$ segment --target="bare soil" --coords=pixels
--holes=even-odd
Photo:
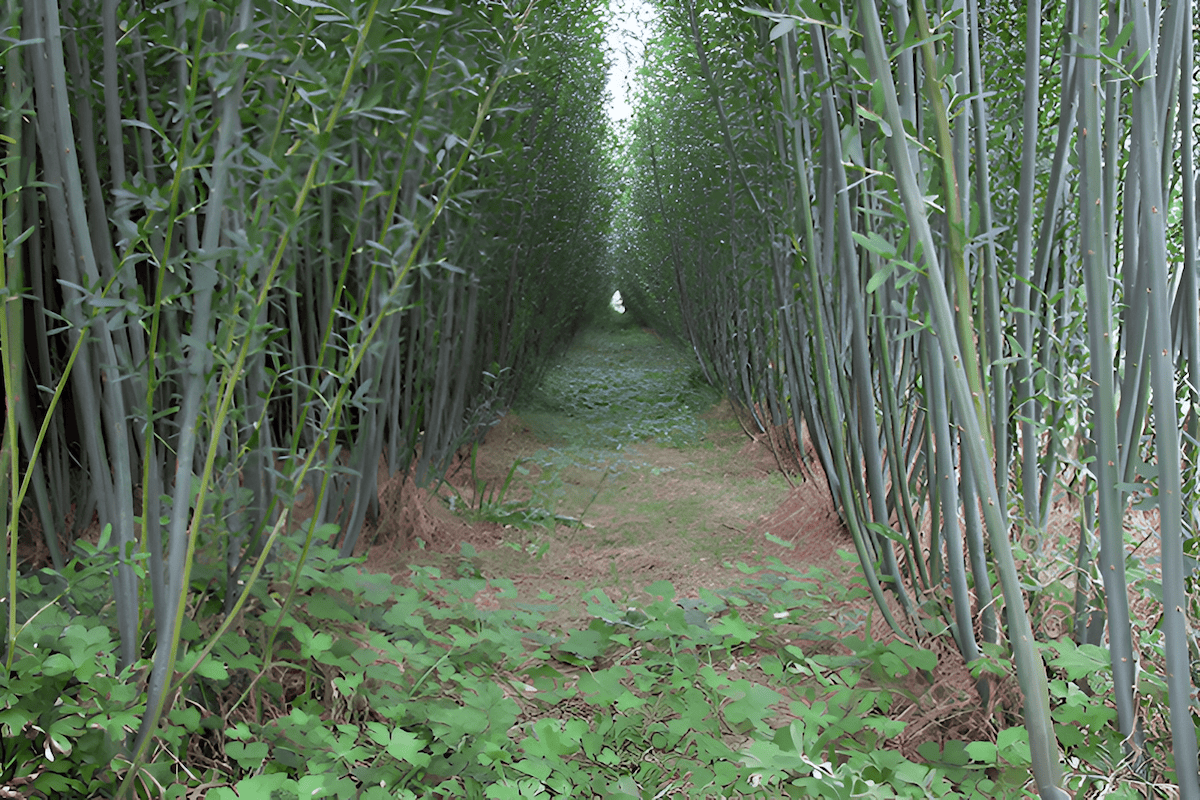
[[[764,436],[753,440],[744,433],[727,401],[701,415],[709,430],[695,447],[682,448],[650,442],[633,442],[601,463],[548,463],[547,444],[516,412],[499,419],[474,454],[463,452],[442,486],[425,490],[403,485],[402,529],[384,533],[368,554],[368,567],[400,574],[414,563],[456,570],[465,559],[483,577],[512,579],[523,602],[553,603],[562,609],[564,624],[582,619],[582,596],[591,589],[603,589],[615,600],[635,600],[645,586],[662,579],[672,582],[679,597],[695,597],[700,589],[722,589],[737,583],[736,562],[769,567],[773,558],[802,572],[816,566],[848,580],[857,568],[837,553],[854,546],[837,516],[823,477],[801,479],[783,474]],[[515,462],[519,468],[501,497],[514,507],[535,507],[574,519],[524,527],[500,524],[479,510],[481,496],[499,498]],[[556,508],[544,508],[551,493]],[[791,546],[768,540],[768,534]]]
[[[821,568],[848,582],[855,570],[837,551],[853,547],[835,512],[823,476],[805,479],[784,472],[774,450],[781,432],[747,434],[757,430],[744,410],[735,409],[704,381],[693,354],[650,331],[616,321],[584,332],[514,409],[496,421],[476,447],[463,450],[442,483],[421,490],[399,475],[383,486],[381,527],[368,554],[368,566],[401,576],[417,564],[474,576],[513,580],[521,601],[557,605],[564,625],[583,620],[583,595],[599,588],[615,600],[636,602],[644,587],[661,580],[671,581],[678,597],[695,597],[700,589],[728,589],[744,577],[737,564],[770,566],[773,558],[795,569]]]

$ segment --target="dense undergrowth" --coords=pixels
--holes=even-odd
[[[584,597],[591,621],[584,627],[559,631],[546,624],[551,607],[517,602],[512,581],[480,576],[465,556],[456,574],[419,566],[399,581],[317,548],[297,573],[295,551],[269,565],[228,629],[213,630],[215,565],[197,571],[177,674],[193,674],[157,737],[153,758],[136,779],[138,796],[232,798],[595,797],[1027,797],[1029,748],[1020,727],[1000,731],[994,742],[944,739],[956,711],[928,714],[945,702],[933,690],[940,670],[934,650],[873,636],[860,585],[833,586],[823,569],[801,574],[776,560],[765,568],[732,564],[730,589],[680,598],[665,580],[646,588],[653,600],[633,608],[596,590]],[[117,743],[143,713],[144,696],[134,688],[150,664],[143,659],[118,675],[106,572],[112,553],[84,544],[63,574],[47,570],[23,578],[15,664],[0,686],[5,787],[19,797],[109,797],[128,766]],[[1104,692],[1108,660],[1097,649],[1064,641],[1042,645],[1054,676],[1056,728],[1079,770],[1071,782],[1081,790],[1108,782],[1108,797],[1140,796],[1112,777],[1122,754]],[[894,747],[909,724],[926,726],[911,760]],[[1009,658],[998,650],[983,661],[986,670],[1011,683]],[[473,600],[483,590],[498,591],[499,608],[484,611]],[[290,610],[281,613],[293,579],[296,592]]]
[[[1151,794],[1178,777],[1181,796],[1197,797],[1193,620],[1196,476],[1199,349],[1193,174],[1192,21],[1183,4],[1167,5],[1155,31],[1142,4],[1103,17],[1098,5],[1018,12],[966,2],[929,21],[923,5],[890,4],[886,23],[874,4],[794,3],[751,16],[735,4],[669,2],[649,50],[632,140],[617,153],[604,119],[599,3],[186,3],[6,6],[4,207],[0,347],[6,408],[0,474],[8,477],[5,666],[0,676],[0,797],[143,797],[668,796],[1015,796],[1028,792],[1031,766],[1044,797]],[[806,612],[859,592],[785,570],[749,571],[730,591],[676,600],[667,584],[635,610],[593,593],[591,622],[567,631],[469,563],[451,574],[416,568],[401,586],[342,561],[379,505],[378,465],[432,481],[493,412],[507,404],[610,289],[613,267],[633,313],[689,342],[704,374],[769,425],[807,426],[881,611],[900,598],[897,632],[922,630],[921,647]],[[635,382],[618,390],[601,371],[550,372],[545,382],[590,422],[563,435],[685,443],[696,436],[686,411],[707,392],[694,370],[638,362]],[[969,706],[992,722],[966,737],[935,695],[948,629],[962,658],[997,689]],[[1125,546],[1131,490],[1156,503],[1162,571],[1141,580]],[[1069,481],[1078,493],[1081,535],[1047,542],[1050,504]],[[303,550],[275,555],[272,544],[307,489],[315,500]],[[1012,701],[1010,644],[1019,661],[1025,708]],[[505,593],[498,611],[471,602],[489,584]],[[473,502],[505,505],[503,488],[482,486]]]

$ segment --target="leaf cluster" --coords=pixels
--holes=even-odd
[[[1001,732],[996,742],[926,742],[916,763],[888,747],[906,728],[905,716],[938,663],[934,653],[896,641],[876,641],[854,613],[830,619],[824,609],[865,597],[860,585],[839,589],[822,570],[800,574],[776,561],[768,572],[738,563],[739,586],[686,599],[665,581],[646,587],[641,604],[619,603],[597,589],[584,597],[590,621],[582,628],[554,629],[546,624],[551,609],[519,603],[510,580],[443,576],[434,568],[416,568],[400,585],[322,548],[300,570],[297,602],[284,611],[279,592],[294,554],[273,565],[237,624],[222,636],[156,737],[155,755],[139,778],[139,796],[280,797],[568,797],[586,794],[640,798],[668,789],[686,796],[948,797],[971,793],[1016,796],[1028,773],[1019,728]],[[110,612],[86,604],[103,559],[81,552],[65,579],[66,592],[49,592],[33,577],[23,580],[20,667],[0,683],[0,725],[6,781],[33,796],[84,796],[104,793],[125,769],[121,728],[136,724],[144,698],[127,676],[115,675]],[[1106,665],[1087,650],[1058,647],[1057,718],[1083,754],[1112,738],[1104,702],[1078,690],[1088,681],[1102,689]],[[189,624],[179,668],[186,668],[209,634]],[[481,611],[474,599],[484,590],[497,593],[501,608]],[[263,641],[276,626],[279,645],[265,662]],[[144,661],[131,667],[131,676],[146,675]]]

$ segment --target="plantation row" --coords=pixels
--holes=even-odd
[[[998,724],[1024,726],[1038,793],[1047,800],[1105,785],[1177,784],[1180,797],[1200,798],[1197,770],[1194,579],[1183,555],[1196,553],[1200,307],[1197,279],[1192,4],[978,3],[777,2],[756,7],[687,0],[660,4],[624,161],[627,190],[616,212],[613,258],[629,313],[693,347],[710,378],[748,409],[783,458],[803,458],[796,432],[806,431],[855,546],[872,594],[899,638],[916,641],[947,633],[977,675],[990,654],[1011,651],[1024,700],[1019,715],[998,717]],[[1064,630],[1076,645],[1103,646],[1110,667],[1097,691],[1116,707],[1102,756],[1061,721],[1063,699],[1045,647]],[[1127,527],[1134,500],[1148,537]],[[989,709],[989,683],[980,677],[978,703]]]
[[[455,452],[510,402],[613,291],[604,246],[613,195],[599,7],[594,3],[457,3],[200,0],[159,5],[115,1],[93,4],[4,5],[4,284],[7,301],[0,322],[6,407],[3,467],[8,544],[4,668],[37,684],[7,687],[3,774],[54,796],[97,796],[114,776],[154,797],[146,776],[178,773],[179,739],[159,738],[203,637],[238,619],[273,545],[285,537],[303,542],[295,569],[315,544],[350,556],[378,535],[397,536],[395,511],[411,486],[437,478]],[[66,687],[49,654],[82,654],[104,628],[108,658],[66,671],[88,686],[102,680],[122,712],[102,726],[91,715],[114,711],[104,696],[56,712],[49,701]],[[111,605],[82,603],[80,579],[112,569]],[[72,627],[42,610],[55,602],[82,615]],[[71,561],[101,530],[104,549]],[[312,509],[300,527],[287,521],[297,503]]]

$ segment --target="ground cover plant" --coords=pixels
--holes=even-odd
[[[484,612],[471,599],[488,583],[515,599],[510,580],[444,576],[419,567],[398,587],[389,574],[365,572],[326,548],[312,551],[297,580],[297,600],[286,610],[276,586],[293,579],[294,551],[269,567],[233,626],[216,637],[193,623],[184,633],[184,653],[205,652],[189,688],[160,732],[160,746],[181,758],[153,761],[137,779],[144,795],[187,798],[200,789],[209,797],[489,797],[646,796],[668,789],[699,796],[781,789],[796,796],[847,796],[840,790],[899,780],[905,797],[949,789],[946,775],[875,748],[904,727],[885,716],[902,689],[880,682],[868,691],[853,691],[880,660],[890,681],[933,668],[931,652],[859,638],[850,657],[805,650],[848,633],[819,617],[832,598],[819,573],[801,575],[785,567],[747,579],[738,589],[678,600],[667,582],[647,588],[658,599],[635,608],[617,604],[600,590],[586,598],[592,621],[582,630],[546,631],[543,610],[520,602]],[[18,776],[9,789],[31,796],[96,796],[108,791],[122,727],[136,721],[145,701],[100,676],[115,666],[111,617],[100,610],[104,588],[85,548],[69,572],[65,607],[30,596],[21,611],[35,617],[19,634],[21,679],[8,685],[4,725],[20,725],[27,735],[7,742],[4,765]],[[965,757],[957,773],[989,787],[984,765]],[[837,776],[834,780],[795,777],[810,770]],[[65,693],[68,703],[38,702]]]
[[[516,402],[513,409],[529,424],[537,426],[543,419],[552,420],[558,426],[541,431],[549,441],[559,439],[568,444],[587,444],[612,451],[644,439],[677,446],[699,442],[705,430],[698,413],[710,408],[720,395],[707,383],[693,357],[651,331],[642,330],[630,319],[610,313],[608,326],[594,324],[574,341],[565,355],[550,366],[539,383]],[[563,427],[564,418],[575,420],[576,425]]]
[[[231,617],[217,615],[222,564],[202,557],[193,571],[194,599],[181,634],[181,669],[189,675],[136,785],[141,796],[284,797],[469,797],[683,796],[808,797],[1013,797],[1029,795],[1030,748],[1014,713],[1020,708],[1010,654],[994,647],[975,666],[1001,707],[990,714],[975,707],[972,676],[952,668],[957,655],[942,635],[911,644],[895,636],[872,608],[863,578],[832,564],[801,569],[772,556],[708,571],[720,581],[706,587],[693,562],[677,580],[573,587],[579,609],[564,618],[545,574],[530,583],[515,569],[464,543],[438,566],[405,566],[407,556],[386,550],[371,559],[389,571],[375,571],[328,548],[286,539]],[[31,796],[105,796],[118,776],[121,733],[145,713],[145,699],[128,686],[151,667],[147,659],[118,671],[108,573],[114,551],[109,537],[93,545],[83,541],[62,573],[49,568],[21,580],[16,676],[5,683],[3,723],[23,733],[5,740],[10,790]],[[1072,788],[1132,797],[1163,783],[1164,775],[1131,783],[1109,701],[1111,676],[1102,648],[1049,638],[1039,646],[1050,668],[1056,734],[1075,766],[1065,777]],[[508,448],[493,458],[487,441],[469,452],[469,481],[512,478]],[[1147,719],[1161,718],[1167,702],[1165,687],[1149,672],[1140,688]],[[563,364],[605,363],[604,334],[592,332]],[[711,438],[683,448],[669,441],[655,447],[679,466],[716,449]],[[1146,753],[1160,764],[1169,731],[1150,727]],[[678,533],[657,519],[655,546],[680,550]],[[559,437],[579,411],[564,408],[543,422]],[[579,528],[543,519],[547,542]],[[644,448],[628,473],[651,473],[654,453]],[[1139,649],[1161,648],[1161,636],[1147,623]],[[746,440],[737,425],[706,434]],[[605,527],[598,516],[591,546],[603,548]],[[520,541],[521,527],[507,520],[506,541]],[[795,490],[828,498],[825,488],[809,483]],[[760,542],[785,543],[765,526]],[[712,486],[730,486],[728,473],[716,473]],[[549,469],[538,478],[554,486],[560,479]],[[662,345],[647,334],[648,357]],[[528,562],[552,557],[532,550]],[[1047,595],[1071,593],[1048,584]],[[711,416],[697,424],[720,429]]]
[[[696,366],[685,350],[627,321],[585,329],[546,373],[538,387],[519,400],[485,437],[480,447],[447,474],[446,504],[466,517],[521,527],[539,521],[529,545],[541,550],[552,543],[622,545],[635,552],[669,536],[669,549],[683,543],[688,552],[716,563],[741,552],[758,517],[772,512],[784,501],[790,484],[767,448],[746,438],[733,408],[718,401],[718,392],[696,381]],[[640,572],[652,566],[648,563],[627,565]],[[826,545],[814,562],[833,551]],[[633,551],[618,556],[632,561]]]
[[[585,596],[589,622],[572,630],[547,627],[547,606],[520,602],[514,584],[505,578],[461,577],[418,566],[400,581],[318,547],[296,576],[294,549],[269,567],[232,626],[215,634],[194,623],[185,629],[183,664],[203,653],[189,687],[161,730],[159,747],[180,757],[154,760],[139,777],[142,794],[159,797],[335,797],[566,797],[741,796],[752,797],[1012,797],[1028,795],[1029,747],[1016,727],[994,741],[965,741],[923,732],[909,759],[895,746],[910,725],[927,724],[939,658],[955,658],[877,634],[860,600],[868,596],[862,581],[839,587],[822,568],[800,572],[777,561],[764,566],[731,565],[732,586],[683,598],[665,581],[646,587],[647,601],[632,606],[596,589]],[[18,777],[8,787],[24,796],[102,796],[110,789],[121,729],[137,720],[145,700],[104,675],[116,665],[103,570],[85,566],[104,551],[84,546],[71,564],[59,603],[30,592],[20,612],[33,618],[18,635],[20,678],[6,684],[3,725],[20,725],[27,735],[6,740],[5,767]],[[1059,737],[1079,766],[1076,777],[1109,775],[1121,753],[1104,698],[1106,659],[1100,649],[1064,641],[1043,648],[1054,679]],[[498,590],[499,604],[485,610],[474,600],[484,587]],[[1146,788],[1119,782],[1105,796],[1134,797]],[[999,651],[987,666],[1011,679],[1008,655]],[[287,610],[280,590],[295,579],[297,598]]]

